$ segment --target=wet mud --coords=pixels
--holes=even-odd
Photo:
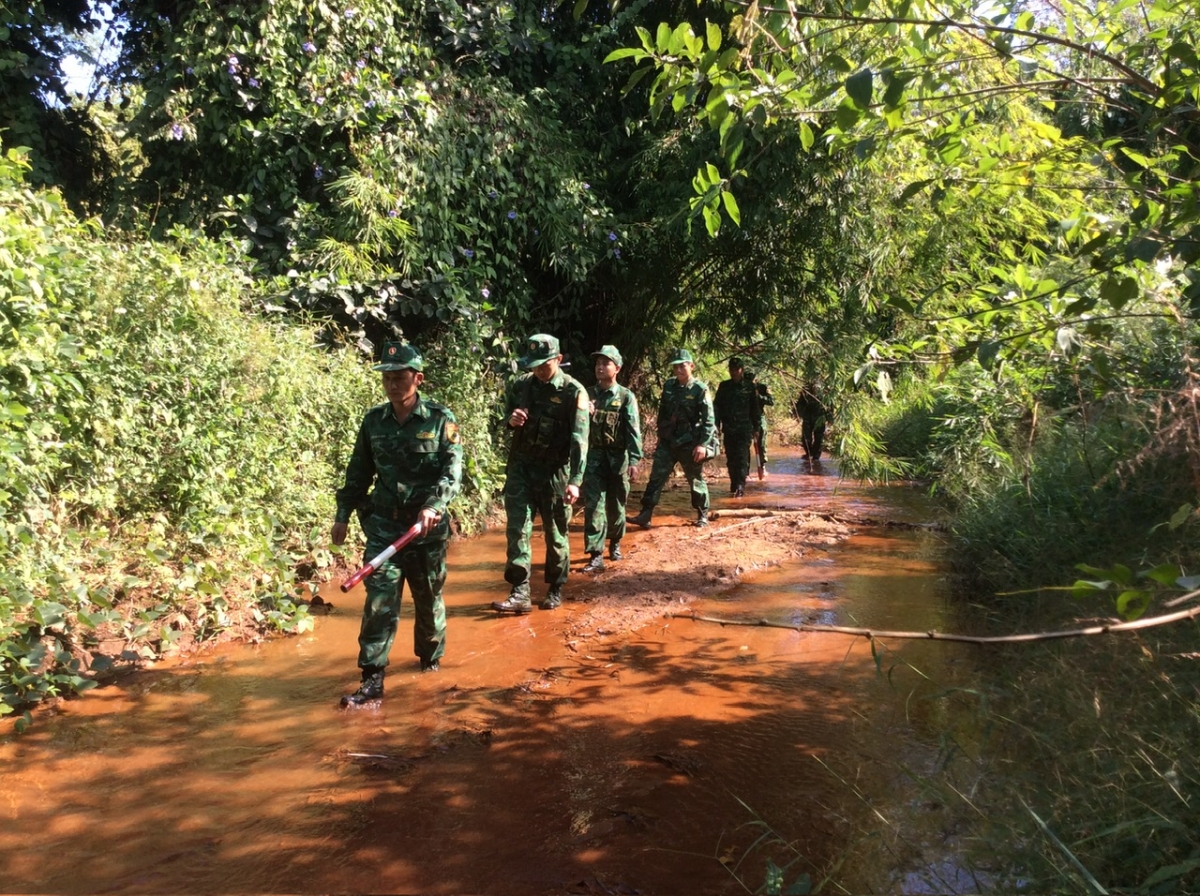
[[[0,737],[0,861],[6,893],[736,893],[762,885],[768,859],[817,876],[854,852],[870,811],[863,794],[886,792],[898,753],[928,763],[941,721],[915,696],[926,686],[913,667],[953,676],[959,648],[915,642],[882,654],[860,639],[775,629],[718,626],[663,615],[670,611],[749,619],[924,629],[946,626],[946,587],[935,533],[874,527],[807,541],[777,557],[754,548],[756,524],[726,532],[719,511],[746,507],[833,508],[842,514],[920,522],[929,512],[919,494],[903,487],[871,488],[838,482],[834,463],[812,472],[796,454],[781,449],[772,475],[739,501],[724,496],[724,478],[712,476],[717,517],[707,531],[691,528],[685,487],[670,490],[650,532],[631,531],[624,545],[628,559],[595,576],[572,575],[561,610],[500,619],[485,607],[503,594],[503,531],[454,544],[449,557],[447,653],[439,673],[421,674],[409,649],[411,606],[406,599],[382,703],[373,709],[341,710],[337,698],[354,687],[360,593],[324,592],[335,608],[307,635],[250,646],[227,645],[175,660],[41,712],[29,733]],[[886,873],[842,866],[838,879],[876,887]],[[582,567],[580,517],[573,530],[573,569]],[[742,533],[748,546],[744,562],[726,562]],[[706,562],[718,542],[725,553],[716,568]],[[535,566],[535,603],[543,589]]]

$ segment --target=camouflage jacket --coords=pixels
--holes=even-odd
[[[636,464],[643,456],[639,409],[636,398],[630,390],[614,382],[612,388],[604,389],[598,382],[588,389],[591,406],[589,449],[589,457],[602,451],[615,461],[618,468]]]
[[[744,378],[740,383],[729,379],[719,384],[714,402],[714,410],[718,427],[728,436],[744,436],[748,438],[759,426],[759,420],[762,414],[758,391],[753,382]]]
[[[716,430],[713,406],[708,394],[707,385],[693,378],[685,385],[680,385],[677,379],[671,378],[664,386],[657,414],[658,445],[673,448],[703,446],[711,450],[715,448]]]
[[[513,436],[509,458],[510,463],[524,459],[548,462],[556,466],[568,466],[568,484],[580,485],[583,478],[588,448],[589,430],[589,402],[586,389],[576,380],[560,370],[544,385],[532,372],[517,377],[508,388],[505,410],[506,422],[516,408],[524,408],[529,414],[523,426],[510,428]]]
[[[344,486],[336,491],[336,522],[348,522],[352,513],[395,520],[397,530],[411,527],[424,507],[443,514],[439,525],[424,536],[421,540],[444,540],[449,534],[448,505],[461,488],[462,454],[458,425],[452,412],[443,405],[423,398],[418,394],[416,406],[403,424],[399,423],[389,402],[374,406],[364,416],[346,469]]]

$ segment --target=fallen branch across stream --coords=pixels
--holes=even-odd
[[[940,632],[932,630],[926,632],[877,630],[873,629],[800,623],[792,624],[774,622],[764,619],[753,621],[728,619],[698,615],[693,613],[665,613],[664,617],[738,626],[779,628],[805,632],[850,635],[874,640],[884,638],[920,640],[934,640],[981,644],[1019,643],[1108,634],[1146,629],[1200,616],[1200,605],[1187,610],[1125,622],[1113,622],[1084,628],[998,636],[974,636]],[[1195,597],[1200,594],[1198,590],[1184,597]]]
[[[781,508],[748,507],[744,508],[715,510],[710,513],[710,519],[715,520],[730,518],[750,518],[746,524],[774,519],[811,520],[817,519],[847,526],[880,527],[937,531],[943,531],[946,527],[940,523],[921,523],[907,522],[855,515],[840,514],[832,511],[800,510]]]

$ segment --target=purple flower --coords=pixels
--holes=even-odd
[[[361,69],[365,69],[366,65],[366,61],[363,59],[358,59],[355,64],[357,68]]]
[[[470,259],[474,257],[474,251],[468,248],[463,248],[462,253],[466,258]]]
[[[304,52],[311,54],[316,52],[317,48],[314,43],[310,41],[306,41],[302,46]]]
[[[615,242],[617,240],[617,236],[614,232],[610,231],[608,235],[608,239]]]
[[[370,99],[365,104],[365,108],[373,108],[376,104],[376,100]]]
[[[324,172],[322,166],[316,165],[314,168],[314,175],[315,179],[320,180],[324,177]]]
[[[396,209],[391,209],[388,213],[388,217],[394,218],[399,216],[399,211]]]
[[[239,58],[235,55],[230,55],[227,60],[230,67],[235,68],[239,65]]]
[[[348,19],[352,18],[356,14],[356,10],[352,8],[347,8],[344,13],[344,17]]]
[[[590,190],[590,184],[585,182],[583,185],[583,189],[586,190]]]
[[[488,299],[490,297],[490,293],[489,289],[485,288],[481,290],[481,295],[484,299]]]
[[[614,248],[613,252],[614,258],[618,258],[617,259],[621,258],[621,252],[619,248]]]
[[[194,74],[194,68],[190,66],[188,66],[185,71],[186,71],[186,74],[190,75]]]
[[[319,106],[323,105],[325,101],[325,97],[323,95],[319,95],[315,97],[314,102]]]
[[[228,73],[232,75],[237,73],[238,69],[235,64],[230,64],[227,69]]]
[[[496,199],[498,195],[496,190],[492,189],[494,190],[489,191],[488,195],[489,199]]]
[[[184,133],[182,126],[179,124],[174,124],[171,129],[171,138],[178,141],[183,139]]]
[[[514,210],[510,210],[507,215],[509,220],[515,220],[517,216],[517,212]]]
[[[249,78],[248,81],[248,85],[252,88],[257,88],[260,86],[260,82],[255,78]]]

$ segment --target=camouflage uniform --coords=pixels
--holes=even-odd
[[[508,391],[505,410],[506,420],[517,407],[526,409],[529,415],[524,425],[514,429],[506,470],[504,501],[507,518],[507,558],[504,579],[515,587],[528,585],[531,575],[531,536],[534,511],[541,515],[546,539],[545,581],[559,588],[567,581],[570,559],[568,533],[571,507],[564,502],[566,485],[581,486],[588,452],[588,402],[586,389],[576,380],[559,370],[547,383],[542,383],[532,372],[518,377]]]
[[[367,538],[365,556],[372,559],[415,524],[423,507],[441,513],[440,523],[394,555],[365,580],[366,596],[359,638],[359,667],[381,669],[386,666],[398,624],[403,584],[408,583],[415,607],[414,651],[424,667],[436,663],[444,653],[446,620],[442,591],[446,576],[446,545],[450,530],[447,506],[461,488],[462,451],[455,416],[442,405],[418,396],[416,406],[403,424],[398,421],[390,402],[372,407],[364,417],[345,474],[345,485],[336,491],[336,522],[345,524],[356,511]]]
[[[759,472],[759,479],[763,478],[768,460],[767,417],[765,409],[768,406],[773,406],[775,402],[766,383],[757,383],[755,371],[748,369],[745,372],[745,378],[754,384],[757,390],[757,398],[759,409],[757,428],[754,437],[758,456]]]
[[[674,378],[665,384],[657,412],[657,441],[650,477],[642,499],[642,513],[639,518],[649,519],[649,513],[659,501],[662,490],[677,463],[681,466],[690,486],[692,506],[706,519],[709,507],[709,496],[703,469],[704,461],[696,462],[691,455],[696,446],[704,447],[709,458],[716,452],[716,433],[713,407],[705,384],[693,378],[687,385],[682,385]]]
[[[806,459],[813,461],[819,461],[823,452],[823,444],[827,422],[832,410],[821,398],[817,392],[815,385],[807,385],[801,392],[794,405],[794,412],[802,421],[802,444]]]
[[[585,550],[591,554],[601,554],[607,536],[614,548],[621,542],[626,530],[625,506],[629,492],[629,467],[636,464],[643,456],[639,411],[636,398],[630,390],[614,382],[611,388],[605,389],[597,383],[587,390],[593,409],[591,414],[589,446],[584,484],[585,524]],[[620,365],[620,355],[614,359]]]
[[[719,384],[714,401],[715,421],[723,436],[731,491],[736,492],[744,488],[751,464],[751,447],[759,422],[760,410],[757,390],[752,382],[743,375],[740,382],[730,379],[724,381]],[[741,365],[731,362],[731,370],[740,369]]]

